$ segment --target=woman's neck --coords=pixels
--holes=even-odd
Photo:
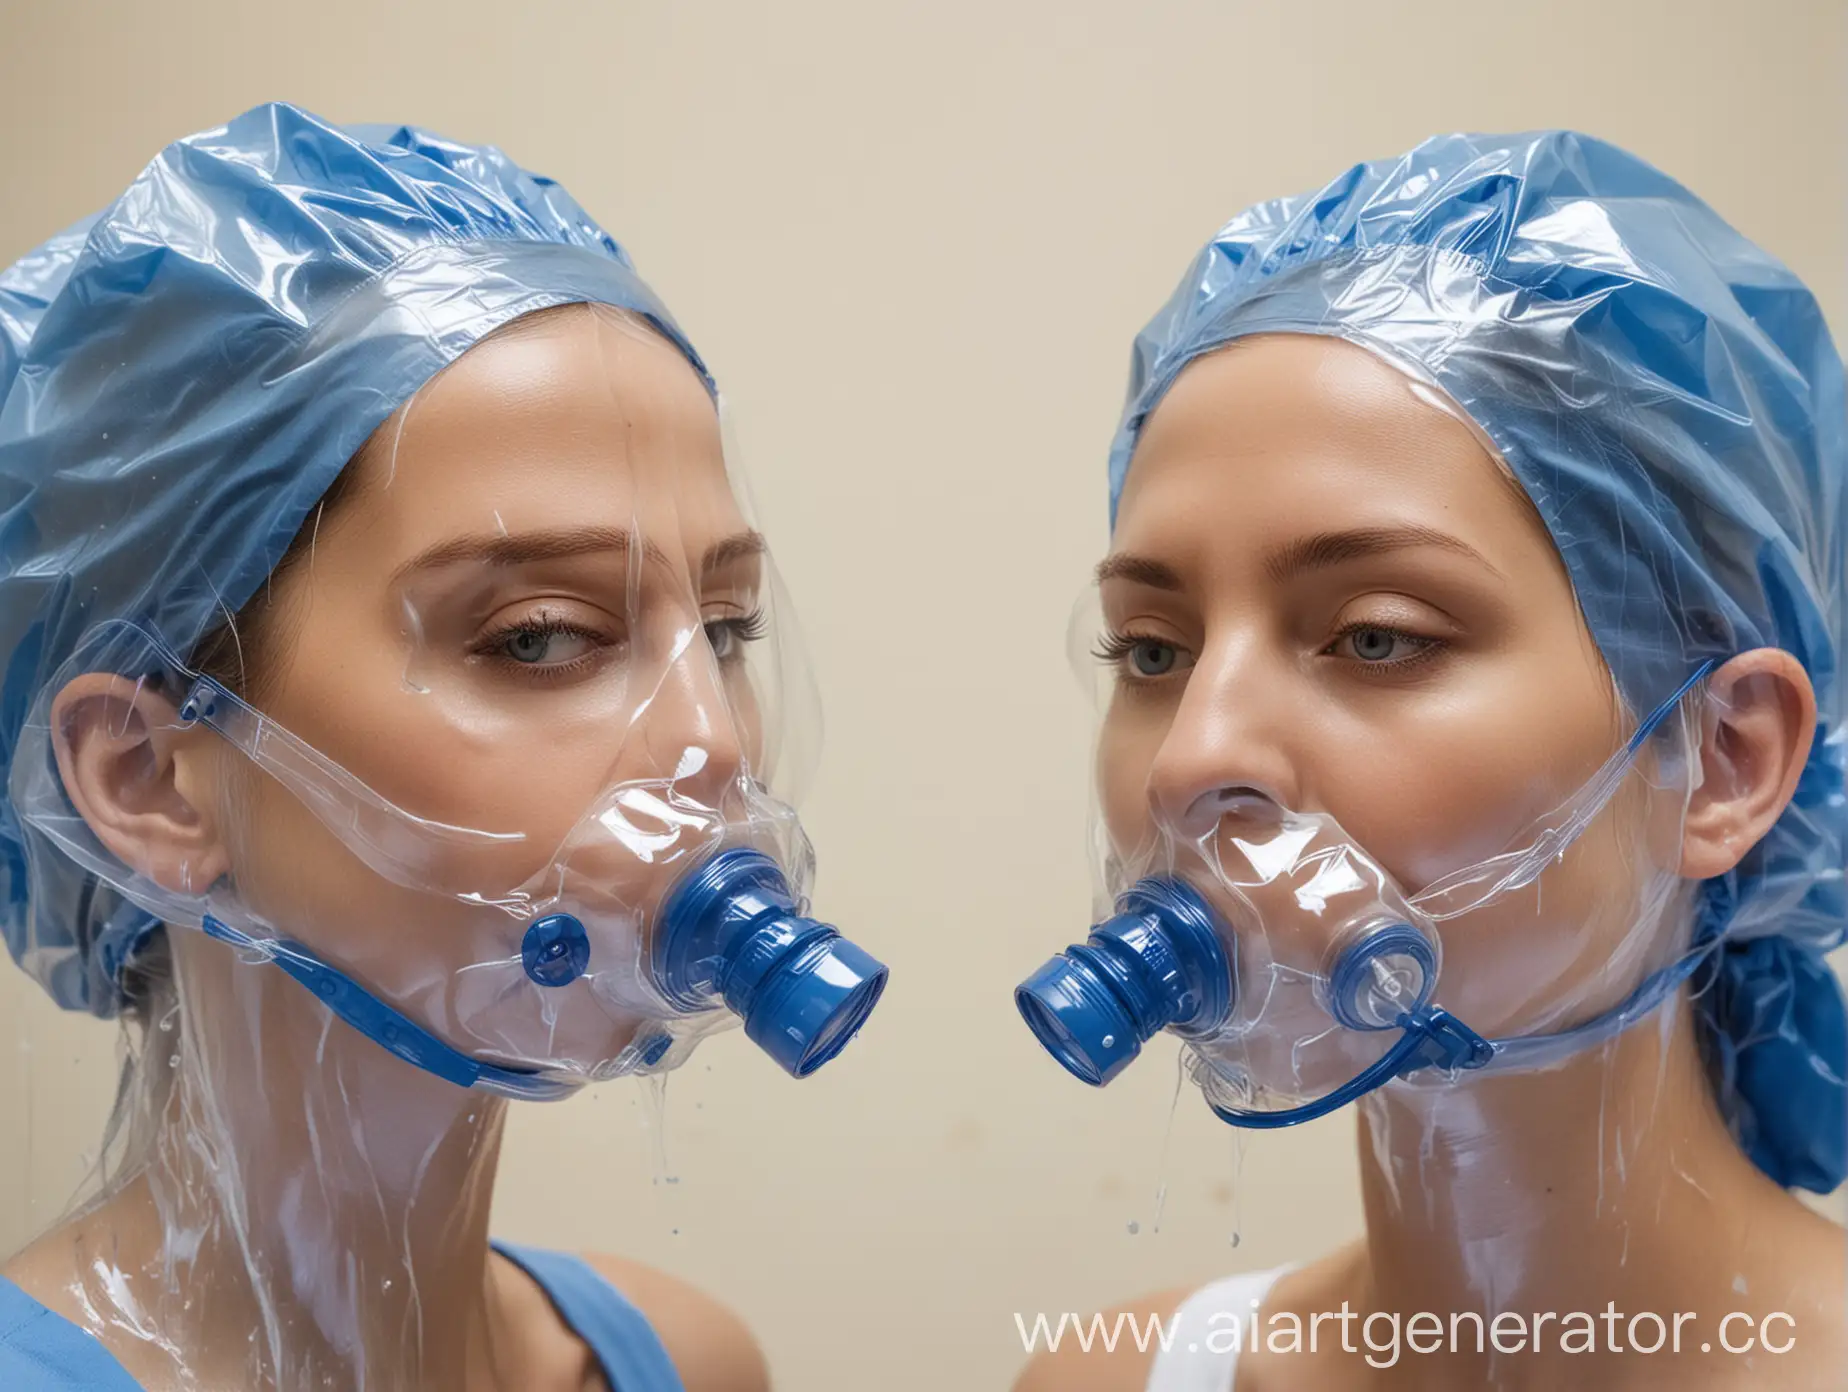
[[[488,1222],[505,1112],[504,1102],[424,1074],[328,1016],[315,999],[276,968],[231,963],[203,989],[186,990],[177,1075],[144,1172],[99,1214],[96,1235],[150,1259],[126,1267],[119,1295],[86,1272],[86,1294],[106,1324],[142,1324],[206,1385],[385,1388],[463,1388],[495,1385],[496,1324],[489,1267]]]
[[[1536,1388],[1583,1384],[1614,1388],[1651,1371],[1647,1357],[1603,1365],[1611,1341],[1608,1311],[1621,1313],[1614,1338],[1626,1340],[1631,1316],[1659,1314],[1673,1336],[1677,1312],[1696,1312],[1681,1337],[1694,1348],[1733,1310],[1749,1310],[1781,1264],[1767,1228],[1807,1218],[1800,1206],[1754,1169],[1729,1133],[1712,1099],[1685,996],[1621,1037],[1547,1071],[1388,1088],[1363,1103],[1360,1143],[1365,1211],[1367,1304],[1406,1320],[1423,1311],[1441,1319],[1447,1344],[1454,1314],[1471,1356],[1413,1357],[1400,1365],[1407,1386]],[[1529,1334],[1523,1351],[1475,1356],[1475,1314],[1488,1326],[1502,1313],[1518,1315]],[[1584,1328],[1575,1311],[1593,1317],[1596,1354],[1575,1353]],[[1653,1340],[1654,1323],[1646,1319],[1637,1328],[1637,1343]]]

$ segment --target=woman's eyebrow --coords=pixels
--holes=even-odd
[[[1148,557],[1127,553],[1119,553],[1108,557],[1096,567],[1095,577],[1098,584],[1114,579],[1125,579],[1160,590],[1179,592],[1183,587],[1180,577],[1175,570],[1166,564]]]
[[[745,530],[726,537],[708,547],[700,562],[700,574],[708,574],[739,561],[763,555],[768,550],[765,538],[756,530]]]
[[[628,553],[637,548],[637,537],[627,529],[593,526],[578,528],[542,530],[510,534],[478,534],[453,538],[431,546],[401,566],[393,573],[393,583],[417,572],[469,561],[498,568],[606,551]],[[654,564],[667,565],[667,556],[651,539],[639,542],[643,557]]]
[[[601,552],[626,555],[638,549],[647,563],[669,570],[673,564],[664,550],[650,538],[640,540],[628,529],[598,526],[541,530],[509,534],[475,534],[449,539],[429,547],[395,570],[392,579],[394,585],[414,573],[467,562],[501,568]],[[745,558],[762,554],[767,548],[762,535],[748,529],[725,537],[708,547],[699,564],[703,574]]]
[[[1283,584],[1307,571],[1408,549],[1434,547],[1467,557],[1498,576],[1502,573],[1474,548],[1453,535],[1414,523],[1389,527],[1361,528],[1320,533],[1294,539],[1270,552],[1265,561],[1266,572],[1275,584]]]

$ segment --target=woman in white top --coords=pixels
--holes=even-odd
[[[1021,988],[1027,1022],[1074,1073],[1104,1083],[1161,1027],[1187,1037],[1192,1073],[1221,1117],[1241,1126],[1289,1124],[1356,1102],[1365,1234],[1301,1267],[1157,1293],[1122,1308],[1171,1319],[1165,1350],[1042,1354],[1016,1392],[1269,1392],[1273,1389],[1839,1388],[1848,1357],[1848,1241],[1790,1190],[1833,1191],[1848,1168],[1848,1023],[1824,956],[1845,934],[1843,369],[1809,291],[1686,190],[1619,149],[1560,133],[1435,139],[1400,160],[1356,167],[1314,194],[1259,205],[1224,228],[1138,342],[1128,410],[1112,458],[1113,546],[1100,571],[1104,657],[1118,671],[1096,765],[1120,913]],[[1323,905],[1361,885],[1399,953],[1352,956],[1375,938],[1318,939]]]

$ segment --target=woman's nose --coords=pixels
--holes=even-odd
[[[1149,808],[1159,824],[1170,833],[1193,841],[1208,834],[1229,815],[1258,815],[1298,805],[1300,787],[1290,732],[1302,724],[1289,718],[1287,680],[1267,676],[1254,664],[1229,655],[1210,666],[1199,664],[1190,672],[1179,705],[1152,764],[1148,781]]]
[[[745,769],[751,713],[742,676],[733,676],[700,630],[682,635],[665,655],[637,714],[650,767],[644,776],[672,779],[681,794],[714,809],[721,807],[729,790],[736,788]]]

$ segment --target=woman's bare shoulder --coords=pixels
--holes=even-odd
[[[113,1237],[113,1232],[93,1214],[66,1220],[49,1229],[0,1264],[0,1274],[47,1309],[75,1322],[81,1322],[86,1312],[80,1294],[83,1263],[80,1253],[97,1248],[121,1254],[128,1245],[124,1242],[96,1242],[97,1237]],[[119,1255],[121,1262],[130,1260],[126,1255]]]
[[[770,1392],[770,1379],[764,1356],[748,1326],[733,1310],[697,1287],[664,1271],[608,1254],[584,1253],[581,1258],[615,1287],[645,1315],[666,1348],[688,1392]]]

